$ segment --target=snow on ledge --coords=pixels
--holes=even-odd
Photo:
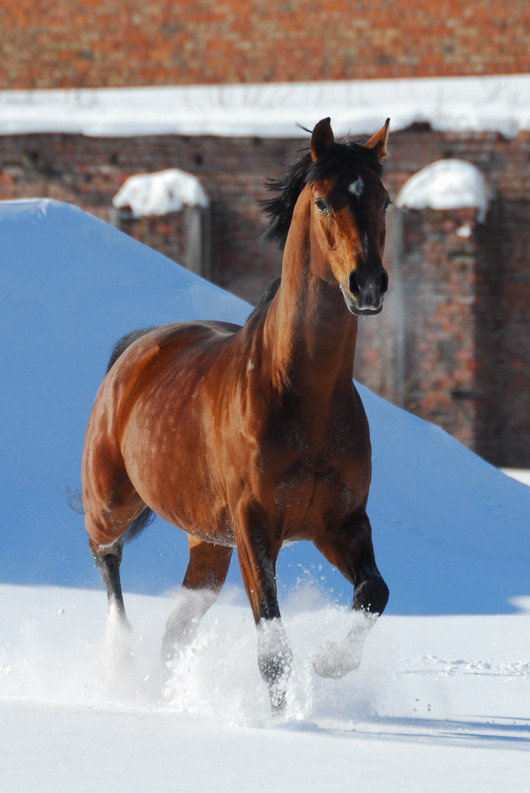
[[[405,183],[396,200],[397,206],[405,208],[420,210],[427,208],[442,210],[474,207],[479,210],[478,220],[482,223],[487,212],[489,197],[489,189],[481,172],[473,165],[466,161],[455,159],[446,159],[433,162],[416,173]]]
[[[530,110],[527,99],[530,92],[530,74],[523,75],[293,83],[279,83],[130,88],[66,89],[15,91],[0,91],[0,135],[53,132],[105,137],[115,137],[162,134],[276,138],[307,136],[295,123],[311,128],[321,117],[331,116],[336,136],[371,134],[390,116],[392,130],[403,129],[416,122],[427,122],[436,130],[473,132],[496,131],[513,138],[522,130],[530,130]]]
[[[159,215],[181,211],[185,205],[207,207],[209,203],[208,198],[199,181],[195,176],[178,169],[170,169],[158,172],[134,175],[127,179],[113,199],[113,205],[117,208],[129,207],[136,217]]]

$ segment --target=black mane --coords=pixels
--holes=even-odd
[[[296,201],[304,187],[320,179],[326,179],[335,177],[348,167],[362,166],[369,167],[380,176],[382,172],[382,165],[372,150],[355,141],[348,141],[342,144],[334,143],[323,156],[316,161],[313,161],[309,151],[291,165],[281,177],[269,180],[266,184],[267,189],[278,194],[274,197],[260,202],[264,212],[270,217],[270,223],[265,235],[265,239],[277,242],[280,248],[284,248]]]

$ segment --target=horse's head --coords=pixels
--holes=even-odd
[[[312,164],[308,172],[306,190],[310,192],[311,213],[310,222],[311,255],[317,275],[328,282],[337,284],[342,292],[347,307],[354,315],[375,315],[382,310],[383,298],[388,288],[388,275],[383,266],[382,260],[385,238],[385,212],[390,203],[388,194],[381,181],[381,161],[387,154],[386,147],[389,121],[364,145],[352,143],[336,144],[330,124],[330,118],[319,121],[312,134],[311,145]]]

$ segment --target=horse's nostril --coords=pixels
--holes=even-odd
[[[360,292],[360,288],[356,273],[357,272],[353,271],[350,276],[349,282],[350,292],[355,295],[358,296]]]
[[[380,290],[381,294],[385,294],[387,292],[389,283],[389,278],[388,274],[385,270],[381,273]]]

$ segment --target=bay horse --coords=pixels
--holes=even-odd
[[[388,195],[381,181],[382,161],[387,153],[388,122],[365,143],[335,143],[329,117],[318,122],[311,135],[310,149],[281,178],[268,184],[278,195],[264,202],[271,221],[268,234],[284,248],[281,280],[242,326],[216,321],[183,322],[136,332],[119,341],[95,401],[87,431],[83,459],[83,497],[90,548],[107,590],[110,617],[127,626],[119,573],[124,540],[147,524],[151,510],[188,533],[190,556],[180,595],[167,624],[162,647],[165,661],[191,640],[199,620],[211,606],[225,581],[233,548],[237,548],[241,573],[258,632],[258,668],[268,688],[274,714],[284,711],[292,656],[278,606],[275,565],[283,543],[309,539],[354,587],[355,625],[343,641],[323,644],[313,659],[314,670],[322,676],[339,677],[358,667],[362,644],[376,617],[384,611],[389,591],[377,568],[366,509],[371,477],[371,450],[367,417],[352,380],[358,316],[379,314],[389,280],[382,263]]]

